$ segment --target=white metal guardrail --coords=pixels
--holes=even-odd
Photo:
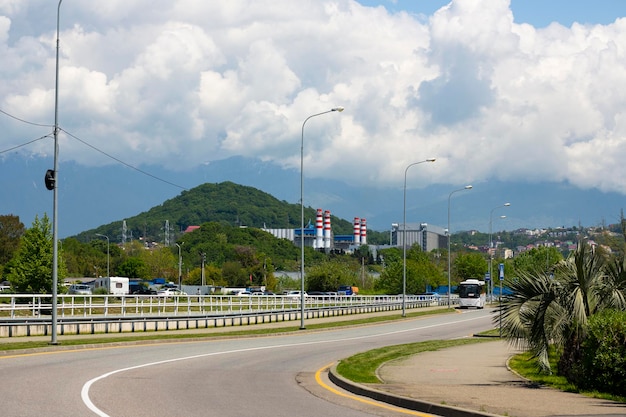
[[[263,296],[245,296],[187,295],[166,296],[152,295],[128,295],[124,296],[104,295],[70,295],[64,294],[57,297],[57,311],[59,317],[69,317],[147,315],[162,315],[217,314],[238,312],[284,310],[300,306],[300,298],[279,295]],[[50,314],[53,296],[46,294],[0,294],[0,318],[39,317]],[[359,306],[378,304],[402,303],[402,295],[378,295],[376,296],[305,296],[305,308]],[[447,298],[438,298],[428,295],[407,295],[406,302],[414,305],[447,305]]]
[[[60,334],[83,334],[128,332],[217,327],[232,325],[242,325],[300,319],[300,298],[285,296],[227,296],[179,295],[175,296],[141,295],[116,296],[110,295],[59,295],[57,301],[57,315]],[[52,296],[45,294],[0,294],[0,337],[50,335]],[[311,318],[400,309],[402,305],[402,296],[305,296],[305,316]],[[406,297],[406,308],[447,305],[447,298],[419,295]]]

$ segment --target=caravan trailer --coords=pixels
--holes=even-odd
[[[125,277],[100,277],[96,279],[94,286],[95,289],[102,288],[106,289],[107,293],[115,295],[125,295],[129,294],[129,278]]]

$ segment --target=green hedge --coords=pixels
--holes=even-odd
[[[622,396],[626,395],[626,311],[607,310],[592,316],[589,321],[587,336],[582,344],[583,352],[577,384],[581,389],[595,390]]]

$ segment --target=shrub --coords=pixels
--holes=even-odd
[[[107,295],[108,293],[108,291],[106,287],[97,287],[99,288],[95,288],[92,293],[95,295]]]
[[[587,336],[582,344],[583,350],[579,376],[577,384],[581,389],[595,390],[622,396],[626,394],[626,311],[607,310],[594,315],[589,319]]]

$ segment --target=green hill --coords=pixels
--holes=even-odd
[[[133,217],[119,220],[79,234],[74,237],[83,242],[91,240],[96,233],[109,236],[112,242],[120,242],[122,235],[122,222],[126,221],[127,229],[126,234],[127,240],[143,238],[147,241],[164,242],[166,221],[170,225],[170,243],[175,241],[187,227],[201,225],[207,222],[216,222],[224,225],[263,228],[296,228],[300,226],[300,205],[287,203],[255,188],[236,184],[231,182],[224,182],[219,184],[207,183],[183,192],[178,196]],[[352,234],[352,223],[331,215],[332,226],[334,234]],[[305,222],[315,221],[316,210],[305,206]]]

